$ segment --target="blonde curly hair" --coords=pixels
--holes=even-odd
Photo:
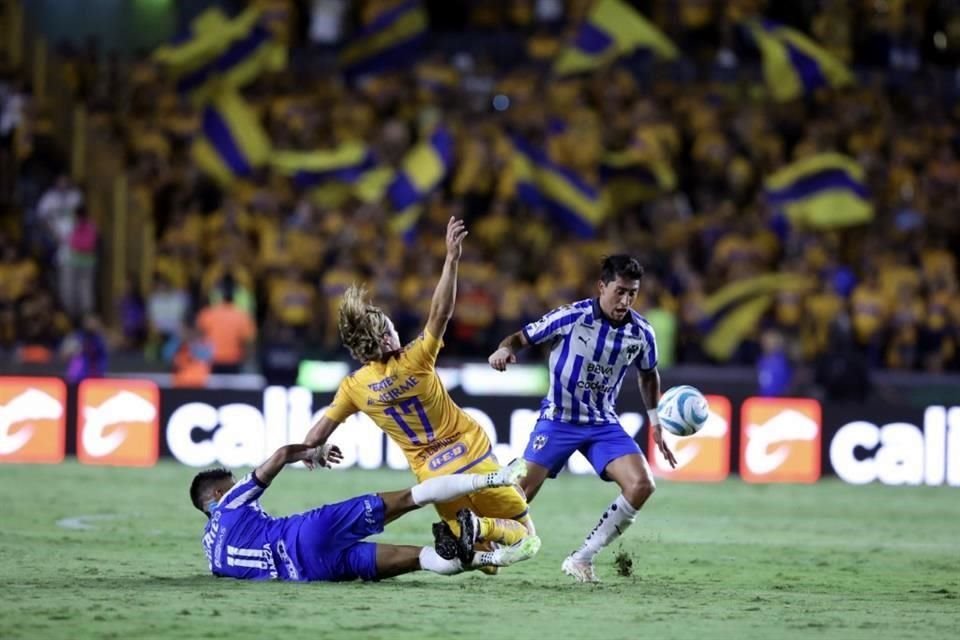
[[[379,308],[373,305],[367,300],[367,291],[365,287],[354,284],[349,287],[344,294],[339,309],[338,327],[341,340],[353,358],[362,363],[381,359],[384,354],[382,343],[383,336],[389,331],[387,315]]]

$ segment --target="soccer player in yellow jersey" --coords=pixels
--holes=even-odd
[[[443,336],[454,309],[457,275],[463,240],[467,233],[463,221],[450,218],[446,236],[447,255],[439,282],[434,293],[425,329],[414,341],[402,348],[392,321],[382,310],[367,301],[365,289],[353,286],[344,293],[338,320],[341,339],[353,357],[364,365],[342,381],[331,405],[306,436],[305,443],[311,447],[322,446],[341,422],[358,411],[365,413],[401,448],[418,480],[439,476],[465,473],[486,474],[499,468],[487,436],[478,423],[454,403],[442,384],[435,367]],[[511,545],[535,532],[524,495],[514,486],[479,491],[454,501],[436,504],[437,511],[455,532],[472,529],[474,541]]]

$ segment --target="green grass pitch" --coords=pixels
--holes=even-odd
[[[544,545],[537,558],[490,578],[476,573],[449,578],[424,573],[372,584],[244,583],[208,577],[199,541],[204,518],[190,507],[186,491],[194,470],[171,463],[145,470],[87,467],[71,462],[58,466],[0,466],[0,638],[355,638],[468,639],[641,638],[953,638],[960,627],[960,491],[947,488],[852,487],[831,480],[812,486],[752,486],[733,480],[713,486],[663,482],[630,531],[599,558],[600,585],[576,585],[558,571],[561,560],[584,537],[617,489],[594,478],[566,476],[547,483],[532,508]],[[409,473],[352,471],[308,473],[288,469],[265,495],[263,505],[273,514],[285,514],[371,491],[401,488],[413,482]],[[433,512],[426,509],[395,522],[380,539],[400,543],[427,543]],[[634,576],[619,577],[613,563],[618,548],[632,556]]]

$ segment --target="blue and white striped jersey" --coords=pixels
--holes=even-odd
[[[649,371],[657,367],[657,352],[654,331],[649,322],[633,309],[621,325],[615,325],[601,313],[597,299],[587,299],[552,310],[539,320],[523,327],[523,334],[530,344],[550,343],[550,390],[541,404],[540,418],[584,425],[618,423],[615,404],[626,372],[634,362],[640,371]]]

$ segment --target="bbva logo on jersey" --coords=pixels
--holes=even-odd
[[[142,380],[91,379],[82,381],[78,389],[78,419],[77,452],[78,459],[83,463],[128,466],[150,466],[157,463],[159,439],[159,390],[153,382]]]
[[[649,432],[647,449],[652,469],[657,476],[666,477],[672,480],[699,482],[720,482],[728,477],[730,469],[730,450],[732,415],[731,403],[725,396],[706,395],[710,413],[706,424],[697,434],[687,437],[678,437],[663,430],[663,437],[677,459],[676,469],[671,467],[653,440],[653,432]]]
[[[774,482],[801,483],[814,483],[820,478],[821,470],[822,408],[817,400],[801,398],[766,398],[754,397],[746,400],[742,405],[741,418],[740,475],[747,482],[767,483]]]
[[[67,390],[63,381],[56,378],[2,377],[0,381],[0,462],[29,463],[59,463],[64,459],[66,432],[66,414]]]

